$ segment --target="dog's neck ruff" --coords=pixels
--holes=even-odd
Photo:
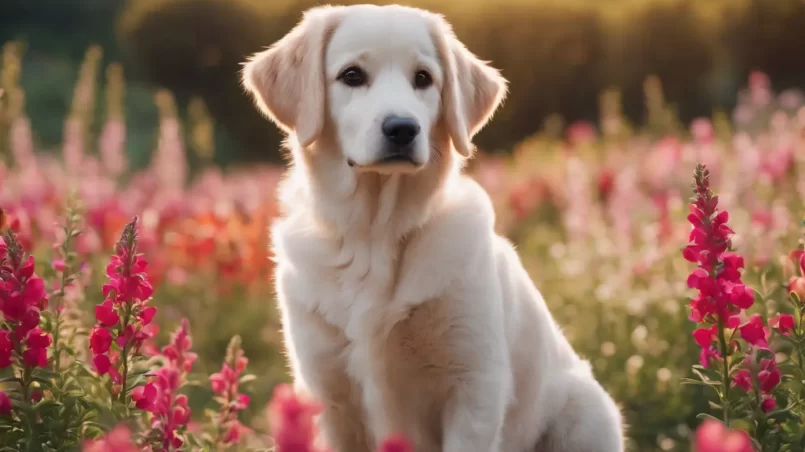
[[[399,239],[426,222],[435,204],[439,203],[443,193],[440,184],[424,180],[420,174],[408,175],[385,175],[374,173],[361,173],[347,169],[341,175],[342,179],[335,185],[322,184],[320,179],[310,178],[311,183],[308,188],[314,195],[310,197],[312,214],[338,237],[357,236],[377,238],[386,237],[393,240]],[[429,183],[434,184],[433,191],[427,192],[416,185]]]
[[[444,201],[447,186],[459,175],[459,169],[454,160],[444,161],[442,154],[435,154],[425,168],[414,174],[393,174],[361,173],[348,166],[342,156],[329,152],[313,152],[309,149],[302,152],[295,152],[295,160],[287,186],[281,189],[281,201],[289,213],[303,209],[308,210],[318,224],[335,238],[360,236],[381,239],[386,238],[396,241],[423,225],[437,206]],[[284,196],[282,192],[287,190],[293,191]]]

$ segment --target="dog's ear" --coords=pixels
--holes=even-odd
[[[253,97],[259,109],[287,134],[294,133],[301,147],[306,147],[316,140],[322,130],[325,116],[326,86],[324,63],[324,55],[328,41],[336,27],[341,8],[335,7],[317,7],[306,11],[301,22],[285,36],[265,51],[255,54],[245,63],[242,72],[242,84]]]
[[[476,57],[457,39],[450,25],[440,16],[436,16],[433,21],[432,34],[442,62],[444,75],[441,100],[444,117],[454,147],[463,157],[469,157],[475,149],[472,143],[473,136],[485,126],[507,94],[508,81],[498,71]]]

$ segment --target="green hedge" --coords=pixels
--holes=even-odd
[[[408,3],[445,13],[459,36],[478,56],[492,61],[510,79],[512,95],[498,117],[478,138],[478,144],[487,149],[508,148],[537,130],[548,115],[558,113],[569,119],[596,119],[598,94],[609,87],[621,87],[625,114],[639,122],[644,114],[643,82],[648,75],[659,75],[667,97],[684,120],[711,113],[714,107],[731,107],[734,93],[754,68],[766,70],[774,81],[786,85],[805,84],[805,59],[799,58],[799,43],[805,42],[805,2],[798,0],[709,0],[608,1],[574,0],[513,0],[475,4],[463,1],[418,0]],[[291,1],[229,0],[142,0],[131,2],[122,15],[119,30],[122,44],[152,80],[175,91],[181,101],[200,93],[227,135],[235,140],[236,155],[227,156],[238,160],[277,158],[279,134],[259,116],[238,84],[238,66],[246,56],[278,40],[300,19],[301,11],[319,2],[309,0]]]

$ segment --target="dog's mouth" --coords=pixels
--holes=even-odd
[[[401,163],[405,163],[413,165],[417,165],[413,158],[408,154],[394,154],[385,157],[378,162],[378,164],[388,164]]]
[[[415,161],[411,155],[405,154],[391,154],[373,163],[366,165],[360,165],[351,159],[347,159],[347,164],[351,167],[364,168],[391,165],[403,165],[417,167],[422,166]]]

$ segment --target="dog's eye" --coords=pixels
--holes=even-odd
[[[414,80],[414,84],[417,89],[423,89],[428,87],[432,85],[433,81],[431,75],[427,71],[421,70],[416,73]]]
[[[342,82],[351,87],[358,87],[364,85],[366,82],[366,75],[360,68],[356,67],[349,67],[341,73],[342,74],[338,77]]]

